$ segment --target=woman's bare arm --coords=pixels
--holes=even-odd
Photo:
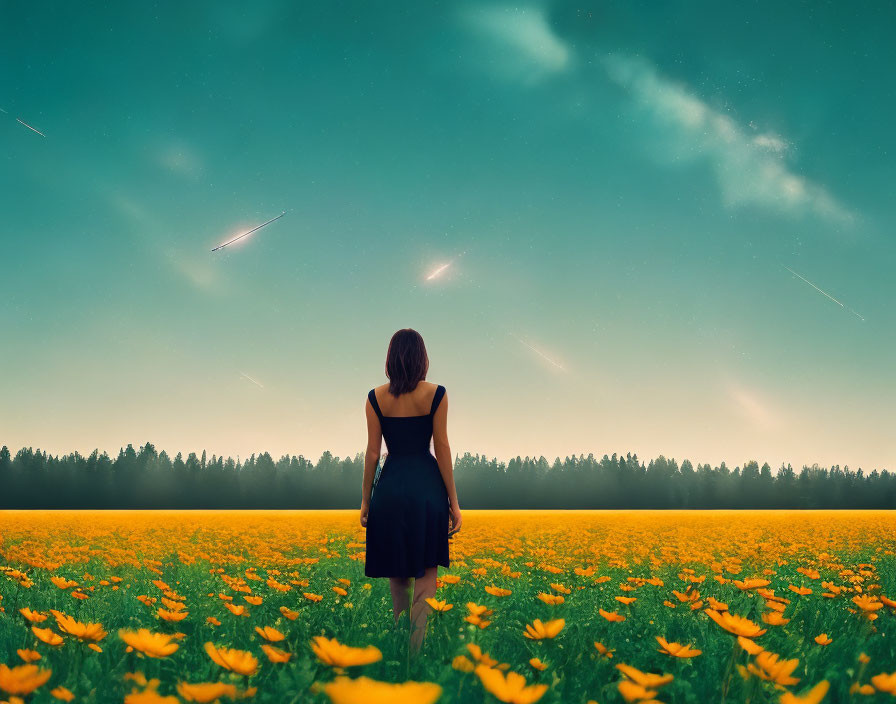
[[[365,454],[364,467],[362,483],[362,506],[369,504],[376,465],[381,455],[382,439],[381,425],[377,415],[368,398],[365,403],[368,434],[367,448]]]
[[[451,508],[459,508],[458,499],[454,480],[453,461],[447,434],[447,424],[448,400],[446,391],[436,410],[433,420],[433,443],[438,466],[447,490]]]

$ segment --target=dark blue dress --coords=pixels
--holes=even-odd
[[[370,501],[367,522],[365,576],[421,578],[427,568],[439,565],[449,568],[449,497],[435,457],[429,450],[433,429],[433,416],[446,388],[438,384],[429,415],[390,417],[382,415],[373,388],[367,395],[379,419],[388,451]]]

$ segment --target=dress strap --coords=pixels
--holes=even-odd
[[[441,385],[438,385],[432,404],[430,412],[430,416],[434,414],[445,392],[445,387]]]
[[[374,410],[382,425],[383,416],[379,407],[377,399],[375,393],[375,389],[371,389],[368,395],[368,399],[369,399]]]

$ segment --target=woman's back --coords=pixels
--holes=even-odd
[[[388,455],[430,454],[429,450],[433,432],[433,416],[445,392],[444,386],[421,381],[412,391],[395,396],[388,392],[388,383],[370,390],[368,397],[381,423],[382,434],[388,449]]]

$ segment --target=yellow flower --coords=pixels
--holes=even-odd
[[[748,638],[741,636],[737,636],[737,641],[743,650],[754,656],[765,649]]]
[[[365,665],[382,660],[382,653],[379,649],[372,645],[361,648],[348,646],[340,643],[335,639],[328,639],[322,636],[315,636],[310,647],[321,662],[336,667],[345,667],[357,665]]]
[[[803,696],[796,696],[789,692],[783,693],[780,699],[780,704],[819,704],[827,692],[829,687],[829,682],[826,680],[822,680]]]
[[[161,633],[154,633],[145,628],[141,628],[136,631],[121,629],[117,632],[121,640],[134,649],[149,657],[158,658],[166,657],[176,651],[180,646],[176,643],[172,643],[173,636]]]
[[[291,658],[291,654],[268,644],[262,644],[262,649],[268,658],[273,663],[285,663]]]
[[[481,681],[484,688],[501,701],[510,704],[531,704],[539,700],[548,689],[548,684],[539,684],[527,685],[525,678],[521,675],[512,671],[505,673],[480,663],[476,666],[474,671]]]
[[[436,611],[440,612],[444,612],[453,608],[453,605],[448,603],[444,600],[440,601],[433,598],[426,598],[425,602],[429,605]]]
[[[657,636],[656,639],[661,647],[658,651],[675,657],[684,658],[694,657],[699,655],[703,652],[699,649],[695,649],[688,645],[684,645],[674,642],[667,642],[664,638]]]
[[[363,676],[354,679],[340,676],[322,687],[333,704],[432,704],[441,696],[442,687],[435,683],[410,681],[399,683],[380,682]]]
[[[255,674],[258,669],[258,660],[250,652],[234,649],[222,648],[218,648],[210,642],[205,642],[204,648],[208,655],[215,663],[224,668],[238,674],[250,676]]]
[[[535,619],[532,625],[526,624],[524,636],[532,640],[540,639],[553,638],[561,631],[565,624],[565,619],[560,618],[543,623],[540,619]]]
[[[0,689],[11,695],[29,694],[44,684],[52,674],[52,670],[39,668],[35,665],[30,664],[22,665],[10,668],[4,664],[0,664]]]
[[[285,639],[285,635],[276,629],[272,627],[267,626],[263,628],[256,627],[255,630],[261,637],[270,642],[278,642]]]
[[[193,684],[185,682],[180,682],[177,686],[177,692],[184,699],[191,702],[206,703],[213,702],[218,699],[225,696],[231,699],[237,699],[237,690],[235,685],[220,682],[208,683],[197,683]]]

